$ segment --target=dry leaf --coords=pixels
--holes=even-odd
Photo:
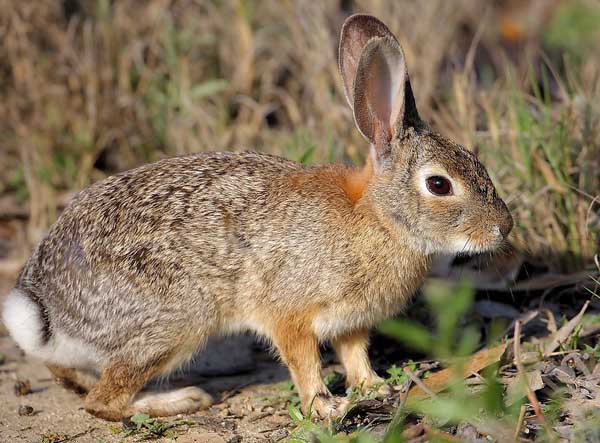
[[[552,339],[547,345],[544,350],[544,357],[547,357],[553,352],[562,344],[567,340],[573,331],[581,322],[590,302],[588,300],[582,308],[579,313],[558,330],[554,335]]]
[[[518,400],[526,396],[526,393],[520,377],[513,377],[509,382],[507,388],[506,404],[509,406],[513,404]],[[541,371],[537,370],[534,370],[526,373],[527,383],[531,390],[535,392],[536,391],[543,388],[545,385],[542,379]]]
[[[483,349],[472,356],[464,363],[463,370],[463,379],[474,373],[478,372],[490,365],[500,360],[506,349],[507,342],[490,349]],[[441,392],[448,387],[455,377],[455,372],[453,368],[448,368],[435,373],[423,381],[429,390],[435,393]],[[423,391],[420,387],[416,386],[410,390],[408,397],[408,401],[426,397],[427,393]]]

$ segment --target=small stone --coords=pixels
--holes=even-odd
[[[470,424],[465,422],[461,422],[457,427],[456,432],[457,437],[464,441],[478,441],[478,432],[476,428]]]
[[[130,417],[123,417],[121,421],[123,430],[126,431],[132,431],[136,429],[137,429],[137,425],[131,421]]]
[[[231,414],[237,416],[245,416],[247,412],[243,405],[236,403],[237,404],[232,404],[229,409],[230,413]]]
[[[289,424],[290,424],[291,420],[287,411],[284,413],[278,413],[274,414],[268,418],[268,422],[276,426],[285,426]]]
[[[231,420],[226,420],[221,423],[224,428],[231,431],[235,430],[237,426],[235,422]]]
[[[225,408],[218,411],[218,416],[224,418],[230,415],[230,413],[229,409]]]
[[[29,416],[33,415],[34,411],[34,408],[28,405],[21,405],[18,410],[18,415],[23,416]]]
[[[269,437],[270,437],[271,441],[276,442],[282,440],[287,437],[289,433],[287,429],[283,428],[279,429],[272,432]]]
[[[32,392],[31,385],[31,384],[29,380],[19,380],[14,384],[14,389],[15,395],[20,396],[24,396],[29,394]]]
[[[571,425],[559,425],[561,426],[557,426],[554,428],[559,435],[559,436],[564,438],[568,438],[572,437],[573,433],[573,426]]]
[[[237,434],[235,435],[233,435],[228,441],[228,443],[241,443],[242,441],[242,436]]]

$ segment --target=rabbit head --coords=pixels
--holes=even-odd
[[[370,203],[381,216],[390,220],[397,228],[408,232],[407,238],[414,248],[426,253],[472,253],[490,250],[502,244],[514,224],[505,204],[499,197],[484,167],[472,152],[433,131],[419,118],[402,49],[390,30],[379,20],[371,16],[358,14],[347,19],[342,29],[339,52],[339,64],[347,99],[353,111],[355,122],[360,132],[371,144],[370,163],[374,173],[369,182],[367,194]]]

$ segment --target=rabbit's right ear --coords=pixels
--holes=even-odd
[[[388,37],[395,40],[394,36],[386,25],[379,20],[372,16],[364,14],[355,14],[346,19],[343,25],[341,32],[339,50],[339,69],[343,79],[345,94],[351,108],[354,108],[354,81],[361,55],[365,47],[371,38],[376,37]]]
[[[405,128],[411,126],[416,127],[422,124],[418,114],[407,71],[404,54],[398,42],[387,26],[373,16],[361,14],[356,14],[346,19],[341,32],[339,54],[339,67],[343,80],[346,97],[353,111],[356,124],[362,135],[372,143],[379,161],[389,153],[390,143],[393,138],[400,136]]]
[[[395,39],[378,37],[371,39],[364,48],[360,58],[354,83],[354,116],[357,127],[365,138],[374,146],[379,160],[389,153],[391,141],[396,137],[400,136],[404,128],[404,119],[406,107],[406,87],[410,88],[403,52]]]

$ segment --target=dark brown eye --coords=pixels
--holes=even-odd
[[[452,188],[449,180],[444,177],[440,176],[427,177],[426,181],[427,189],[433,194],[439,196],[443,196],[451,194]]]

